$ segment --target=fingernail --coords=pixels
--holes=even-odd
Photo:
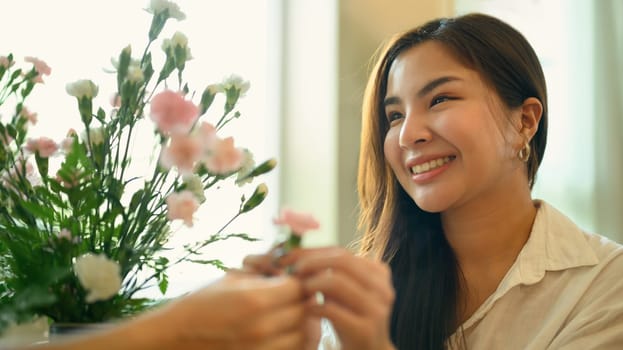
[[[271,252],[272,258],[272,265],[275,267],[281,267],[280,265],[280,261],[286,254],[285,250],[281,247],[277,247],[279,248],[274,249],[272,253]]]

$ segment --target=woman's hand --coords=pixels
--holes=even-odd
[[[330,320],[338,335],[344,350],[378,350],[393,349],[389,334],[389,321],[395,296],[391,280],[391,272],[387,264],[356,256],[343,248],[297,249],[279,259],[279,264],[283,266],[293,265],[292,274],[301,279],[304,292],[308,300],[308,311],[318,317],[324,317]],[[318,303],[315,296],[320,292],[324,296],[324,303]]]

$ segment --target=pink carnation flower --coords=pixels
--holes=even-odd
[[[121,107],[121,97],[118,93],[114,93],[110,96],[110,100],[109,101],[112,107],[117,108]]]
[[[158,129],[164,134],[169,134],[175,132],[188,132],[198,117],[199,111],[198,107],[190,101],[185,100],[181,94],[168,90],[166,90],[154,96],[151,102],[151,118],[156,124]]]
[[[59,146],[66,154],[70,153],[73,147],[74,139],[77,135],[77,133],[74,128],[70,128],[67,132],[65,137],[61,142]]]
[[[279,218],[273,219],[273,223],[277,225],[286,225],[289,227],[293,234],[301,236],[309,230],[318,229],[319,225],[318,221],[311,215],[306,213],[297,212],[287,209],[283,209]]]
[[[226,174],[237,170],[242,166],[243,156],[243,151],[234,147],[234,141],[232,137],[230,137],[223,139],[217,139],[209,146],[208,153],[204,160],[205,166],[211,173],[220,174]]]
[[[21,116],[29,121],[32,125],[36,125],[37,121],[38,121],[37,114],[38,113],[31,112],[27,107],[23,107],[20,113]]]
[[[62,140],[60,144],[60,148],[63,152],[67,154],[70,153],[73,147],[74,139],[74,137],[70,136],[68,136]]]
[[[202,144],[200,139],[196,136],[184,134],[176,134],[171,137],[170,144],[164,148],[161,154],[160,163],[163,167],[169,169],[174,166],[183,174],[190,174],[192,173],[196,163],[201,159],[202,151]]]
[[[193,215],[199,207],[199,202],[192,192],[187,190],[176,193],[172,193],[166,198],[167,210],[168,210],[167,217],[171,220],[182,219],[187,227],[193,227]]]
[[[37,83],[43,83],[42,75],[50,75],[51,73],[51,69],[44,61],[39,59],[35,57],[25,57],[25,61],[33,64],[35,69],[38,73],[38,74],[34,79],[33,81]]]
[[[212,146],[217,139],[216,128],[211,124],[206,122],[202,122],[197,129],[197,132],[204,146],[208,148]]]
[[[47,158],[53,155],[57,151],[59,147],[54,141],[49,138],[45,137],[41,137],[37,139],[28,139],[26,146],[25,145],[26,150],[32,153],[37,153],[38,151],[40,157]]]
[[[6,56],[0,56],[0,66],[7,68],[11,67],[14,63],[14,61],[9,61],[8,57]]]

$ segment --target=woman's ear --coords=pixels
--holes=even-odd
[[[524,135],[528,141],[537,133],[539,123],[541,119],[543,111],[543,107],[539,99],[534,97],[526,98],[521,106],[521,124],[520,133]]]

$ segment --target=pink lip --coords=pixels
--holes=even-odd
[[[413,182],[417,184],[424,184],[429,182],[433,180],[438,176],[447,170],[454,159],[449,162],[437,168],[419,174],[415,174],[411,173],[411,177]],[[407,169],[410,173],[413,166],[422,164],[432,160],[447,157],[452,157],[455,155],[430,155],[426,156],[422,156],[413,158],[407,161]]]
[[[438,176],[447,170],[452,162],[452,161],[449,162],[439,167],[432,170],[427,171],[423,173],[417,174],[411,174],[411,177],[414,182],[418,184],[423,184],[431,181]]]

